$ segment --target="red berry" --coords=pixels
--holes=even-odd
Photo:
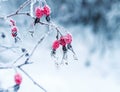
[[[66,43],[69,44],[72,42],[72,35],[71,34],[67,34],[65,38]]]
[[[51,12],[51,10],[49,6],[47,5],[45,5],[43,9],[44,14],[47,16],[49,16]]]
[[[17,27],[15,26],[11,29],[12,31],[13,32],[17,32]]]
[[[63,46],[67,45],[66,44],[66,40],[65,42],[66,37],[65,36],[61,36],[60,39],[60,44]]]
[[[43,9],[39,7],[36,7],[35,11],[35,15],[37,18],[41,18],[43,15]]]
[[[55,49],[59,48],[59,40],[57,40],[53,42],[52,49],[57,50]]]
[[[19,85],[20,85],[22,81],[22,77],[18,72],[16,75],[15,73],[14,79],[15,83]]]
[[[15,26],[11,29],[12,31],[12,36],[15,37],[17,36],[17,32],[18,30],[16,26]]]

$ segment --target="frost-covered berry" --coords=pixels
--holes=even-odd
[[[12,33],[12,36],[15,37],[17,36],[17,32],[18,30],[16,26],[15,26],[11,29]]]
[[[64,46],[71,43],[72,41],[72,35],[70,34],[66,34],[68,35],[62,36],[60,38],[60,43],[63,47]]]
[[[18,72],[16,75],[15,73],[14,79],[15,83],[19,85],[20,85],[22,81],[22,77]]]
[[[44,14],[47,16],[49,16],[51,12],[51,10],[49,6],[47,5],[45,5],[43,9]]]
[[[70,44],[72,41],[72,35],[71,34],[67,34],[65,37],[65,40],[67,44]]]
[[[61,36],[59,42],[60,40],[60,44],[63,46],[67,45],[66,44],[66,42],[65,39],[66,39],[65,36]]]
[[[36,19],[37,18],[41,18],[42,17],[44,13],[43,14],[43,9],[39,7],[36,7],[35,12]]]
[[[60,42],[59,44],[59,40],[57,40],[53,42],[52,49],[55,50],[58,48],[59,48]]]

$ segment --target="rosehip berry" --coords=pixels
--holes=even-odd
[[[11,29],[12,31],[12,36],[15,37],[17,36],[17,32],[18,30],[16,26],[15,26]]]
[[[51,10],[49,6],[47,5],[45,5],[43,9],[44,14],[47,16],[49,16],[51,12]]]
[[[59,48],[59,40],[57,40],[53,42],[52,49],[57,50],[55,49]]]
[[[17,32],[17,27],[15,26],[11,29],[12,31],[13,32]]]
[[[19,85],[20,85],[22,81],[22,77],[18,72],[16,75],[15,73],[14,79],[15,83]]]
[[[37,18],[41,18],[43,15],[43,9],[39,7],[36,7],[35,12],[36,19]]]
[[[65,38],[66,40],[65,36],[61,36],[60,39],[60,44],[63,46],[67,45],[66,44]]]
[[[72,35],[71,34],[67,34],[65,38],[66,43],[69,44],[72,42]]]

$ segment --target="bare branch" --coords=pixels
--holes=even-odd
[[[47,92],[47,90],[40,85],[35,81],[34,80],[29,74],[20,67],[19,68],[30,80],[37,86],[45,92]]]
[[[9,47],[1,45],[0,44],[0,48],[2,48],[2,50],[0,50],[0,54],[1,53],[5,51],[10,50],[15,53],[16,52],[12,50],[20,47]]]
[[[34,47],[30,55],[26,60],[25,62],[28,62],[35,51],[41,42],[53,31],[49,31],[42,36]]]
[[[19,11],[25,7],[30,4],[31,0],[28,0],[26,1],[17,9],[15,13],[17,14]]]
[[[13,63],[14,64],[24,56],[24,54],[21,55],[21,56],[16,59]]]
[[[6,18],[8,18],[16,15],[25,14],[25,13],[19,13],[21,9],[21,10],[26,7],[27,5],[29,5],[31,1],[31,0],[28,0],[24,2],[15,12],[9,15],[6,16]],[[4,19],[4,17],[0,16],[0,19]],[[18,13],[19,13],[19,14]]]

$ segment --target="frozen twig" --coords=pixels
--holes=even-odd
[[[27,72],[20,67],[19,68],[30,80],[37,86],[45,92],[46,92],[48,91],[44,88],[33,79]]]
[[[37,43],[34,47],[31,53],[28,58],[27,58],[25,62],[28,62],[35,51],[41,42],[53,31],[49,31],[42,36],[41,37]]]
[[[24,54],[21,55],[21,56],[16,59],[13,63],[14,64],[24,56]]]
[[[15,13],[17,14],[17,13],[25,7],[30,4],[31,0],[28,0],[26,1],[17,9]]]
[[[33,63],[34,62],[24,63],[26,62],[23,63],[16,66],[12,65],[6,66],[1,66],[0,64],[0,69],[13,69],[15,66],[15,68],[22,67],[25,65],[28,65]]]
[[[21,10],[26,7],[26,6],[30,4],[31,0],[28,0],[24,2],[15,12],[11,14],[6,16],[6,18],[7,18],[17,15],[22,14],[26,14],[24,13],[19,13],[20,11]],[[0,19],[6,19],[4,17],[0,16]]]
[[[5,51],[10,50],[15,53],[16,52],[12,50],[20,47],[9,47],[1,45],[0,46],[1,49],[0,52],[1,53]]]

